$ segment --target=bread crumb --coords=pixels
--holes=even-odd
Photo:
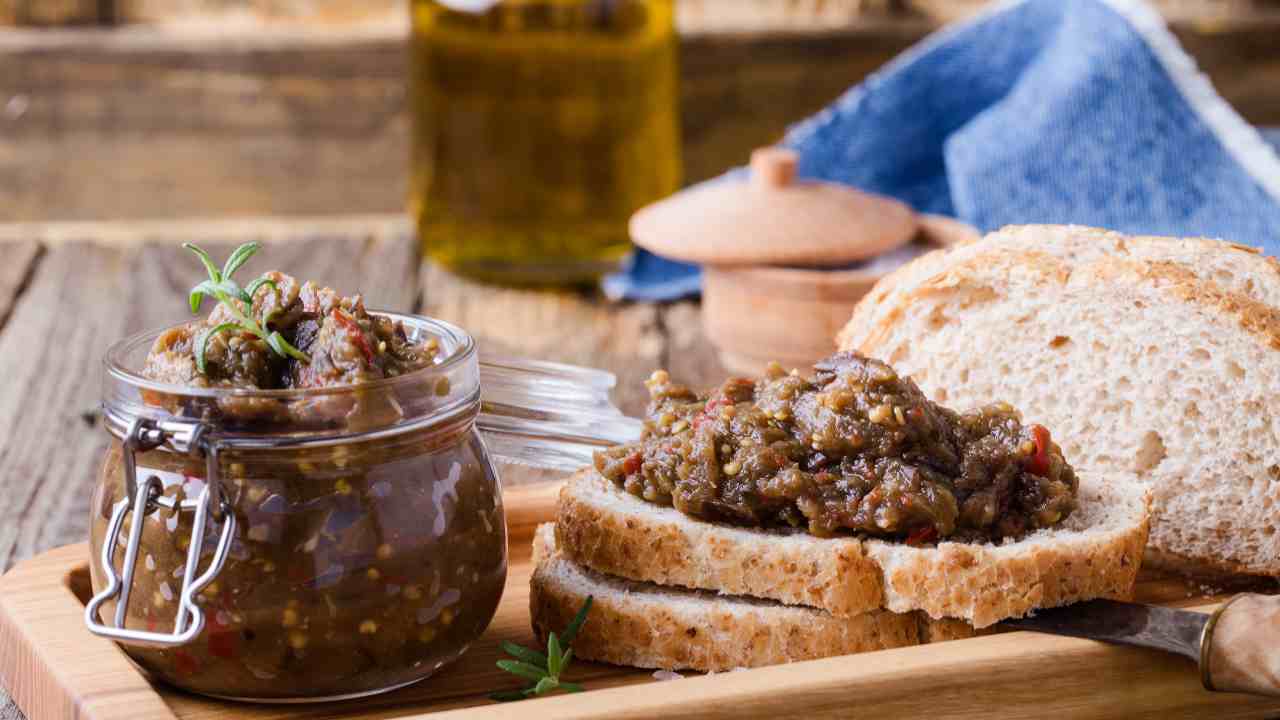
[[[655,680],[662,682],[684,679],[684,677],[678,673],[668,670],[659,670],[652,673]]]

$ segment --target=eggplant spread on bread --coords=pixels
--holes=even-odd
[[[695,517],[761,527],[803,527],[816,536],[853,533],[926,544],[940,540],[983,541],[1017,537],[1058,524],[1077,507],[1078,478],[1044,426],[1023,424],[1016,409],[1002,402],[961,414],[930,401],[911,379],[898,375],[890,365],[850,352],[840,352],[815,365],[811,379],[772,364],[763,380],[733,378],[703,397],[657,370],[647,382],[651,400],[641,441],[596,453],[595,468],[605,477],[634,495]]]

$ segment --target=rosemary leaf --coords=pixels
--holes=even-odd
[[[584,691],[584,687],[577,683],[560,681],[558,685],[562,689],[566,691],[576,693]]]
[[[533,665],[543,668],[548,667],[548,657],[539,652],[516,644],[509,641],[504,641],[502,647],[507,653],[518,659]]]
[[[212,286],[229,298],[233,298],[251,304],[252,299],[247,292],[238,285],[239,284],[229,278],[225,278]]]
[[[285,340],[285,338],[277,331],[270,333],[266,340],[269,346],[282,357],[289,356],[308,364],[310,363],[310,357],[296,348]]]
[[[256,296],[257,290],[264,286],[269,285],[273,291],[278,291],[278,286],[273,280],[267,277],[263,276],[251,282],[245,287],[245,291],[251,298]]]
[[[499,660],[496,664],[502,670],[533,681],[540,681],[548,676],[547,671],[531,664],[513,660]]]
[[[585,621],[589,610],[593,601],[593,596],[588,596],[585,601],[582,607],[566,628],[561,635],[560,640],[566,646],[571,644]]]
[[[558,686],[558,681],[552,677],[544,677],[543,679],[539,680],[533,689],[535,695],[541,695],[554,689]]]
[[[211,280],[215,283],[222,281],[222,274],[214,264],[211,258],[207,252],[198,246],[192,243],[183,243],[182,247],[196,254],[206,269]]]
[[[210,278],[191,289],[189,296],[189,305],[193,314],[197,314],[206,296],[216,298],[236,321],[221,324],[200,334],[197,338],[194,352],[197,369],[205,374],[205,353],[208,340],[217,333],[229,328],[235,328],[255,336],[264,341],[279,357],[290,357],[309,364],[309,356],[290,344],[278,331],[268,333],[264,328],[270,321],[274,311],[261,324],[254,318],[253,296],[257,289],[269,283],[275,289],[275,283],[267,277],[261,277],[251,283],[248,288],[242,288],[230,276],[261,248],[260,243],[250,242],[237,247],[228,258],[221,272],[214,264],[208,253],[194,244],[184,243],[183,247],[194,253],[205,267]]]
[[[547,645],[547,670],[552,677],[558,677],[561,671],[562,655],[561,647],[556,633],[554,631],[549,634]]]
[[[205,280],[200,283],[191,289],[189,296],[189,302],[192,314],[197,314],[202,303],[205,297],[211,297],[216,299],[216,285],[210,280]]]
[[[208,341],[217,334],[230,329],[239,329],[239,324],[232,322],[226,322],[205,330],[200,333],[197,337],[194,344],[194,357],[197,369],[202,374],[206,374],[206,352]]]
[[[260,243],[256,242],[249,242],[243,244],[236,248],[228,258],[225,263],[222,270],[222,277],[225,279],[230,279],[233,273],[238,269],[262,247]]]

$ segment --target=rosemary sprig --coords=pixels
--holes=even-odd
[[[571,644],[585,621],[593,600],[593,596],[588,596],[580,610],[561,634],[551,632],[548,637],[546,654],[509,642],[503,642],[502,648],[515,659],[505,659],[497,661],[497,666],[505,671],[529,680],[531,684],[522,690],[499,692],[489,695],[490,699],[501,702],[516,701],[560,690],[568,692],[582,692],[584,688],[580,684],[562,680],[561,676],[570,664],[573,653]]]
[[[194,353],[197,369],[202,375],[206,373],[206,351],[209,340],[220,333],[230,330],[238,330],[250,333],[261,339],[280,357],[291,357],[309,364],[310,358],[292,345],[277,331],[268,332],[264,326],[271,320],[266,317],[261,325],[254,317],[253,306],[255,292],[266,284],[276,288],[275,282],[265,276],[253,281],[245,288],[241,288],[231,276],[262,247],[260,243],[250,242],[241,245],[234,250],[219,270],[207,252],[195,244],[185,242],[182,246],[195,254],[204,266],[210,278],[190,289],[189,300],[191,312],[197,314],[205,298],[212,297],[225,307],[236,321],[221,323],[200,333],[195,340]]]

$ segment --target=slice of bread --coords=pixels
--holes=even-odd
[[[560,551],[581,565],[601,573],[636,580],[774,600],[785,604],[816,607],[846,618],[882,608],[901,613],[920,610],[935,618],[960,618],[979,628],[1038,609],[1099,597],[1130,597],[1147,534],[1147,500],[1132,480],[1087,477],[1082,480],[1079,509],[1058,527],[1034,533],[1018,541],[999,544],[940,543],[935,547],[911,547],[901,543],[853,538],[817,538],[806,533],[738,527],[691,518],[674,509],[649,503],[619,488],[589,468],[571,477],[561,491],[555,524]]]
[[[994,252],[1011,251],[1032,265],[1044,258],[1057,265],[1060,271],[1068,273],[1076,266],[1115,259],[1177,263],[1200,279],[1216,283],[1224,289],[1273,306],[1280,306],[1280,261],[1263,255],[1254,247],[1203,238],[1176,238],[1156,236],[1129,236],[1101,229],[1079,226],[1028,225],[1006,227],[975,242],[967,242],[929,253],[899,268],[876,284],[855,309],[853,316],[837,339],[841,348],[855,347],[865,342],[873,331],[886,331],[903,311],[902,298],[942,270]]]
[[[1077,469],[1129,481],[1150,491],[1153,511],[1148,561],[1185,570],[1280,575],[1280,359],[1280,264],[1238,245],[1202,239],[1134,238],[1087,228],[1013,227],[945,253],[933,253],[899,270],[864,299],[840,337],[840,346],[882,359],[911,377],[934,399],[962,410],[999,399],[1021,408],[1027,420],[1046,424]]]
[[[901,614],[878,610],[842,618],[814,608],[781,605],[770,601],[626,581],[584,569],[557,550],[554,529],[548,524],[539,527],[534,542],[535,571],[531,581],[530,610],[535,633],[545,643],[548,632],[563,629],[591,595],[593,607],[573,644],[574,656],[601,662],[647,668],[725,671],[914,645],[927,640],[937,641],[974,636],[973,628],[955,621],[932,622],[918,613]]]

